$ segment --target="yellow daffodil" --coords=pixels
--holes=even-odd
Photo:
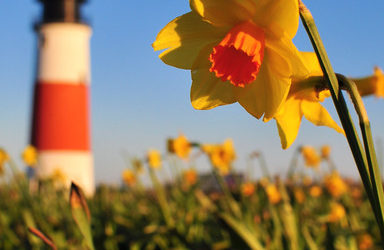
[[[219,145],[204,145],[203,144],[202,149],[209,157],[213,166],[218,169],[220,174],[222,175],[226,175],[230,172],[232,162],[235,160],[236,156],[232,141],[231,139],[227,139],[223,144]]]
[[[250,182],[245,182],[247,183],[243,183],[241,187],[241,193],[245,196],[247,197],[252,195],[255,191],[255,186],[254,184]]]
[[[360,78],[352,79],[356,84],[360,95],[365,96],[370,95],[374,95],[378,98],[384,98],[384,74],[382,70],[378,67],[374,67],[374,74],[371,76],[363,78]]]
[[[183,178],[186,183],[191,186],[195,184],[197,181],[197,174],[196,170],[193,169],[189,169],[183,172]]]
[[[159,151],[155,150],[149,150],[147,154],[148,163],[151,168],[155,169],[160,168],[162,163],[161,162],[161,155]]]
[[[313,182],[311,177],[309,176],[304,176],[302,180],[303,185],[306,186],[310,186],[312,183]]]
[[[191,149],[191,145],[187,138],[182,134],[180,134],[177,138],[168,140],[168,151],[175,154],[179,157],[183,159],[188,159]]]
[[[22,158],[25,164],[30,167],[34,167],[37,163],[37,151],[35,147],[31,145],[27,145],[29,146],[26,146],[22,154]]]
[[[322,194],[322,190],[320,186],[315,185],[311,187],[309,191],[310,196],[314,197],[314,198],[318,197]]]
[[[326,159],[328,159],[330,155],[331,151],[331,147],[329,145],[325,145],[321,147],[321,158]]]
[[[10,160],[8,153],[4,150],[5,149],[0,148],[0,175],[1,177],[4,173],[4,164]]]
[[[273,204],[277,204],[281,199],[281,195],[279,191],[276,186],[277,185],[271,184],[267,186],[266,191],[269,201]]]
[[[365,233],[363,234],[358,236],[358,245],[360,250],[366,250],[373,249],[374,244],[373,241],[372,237],[367,233]]]
[[[355,200],[360,200],[362,196],[362,189],[359,187],[356,186],[352,188],[351,193],[351,197]]]
[[[59,168],[55,168],[51,175],[52,180],[54,181],[56,185],[64,185],[67,181],[67,177],[65,173],[58,167]]]
[[[301,149],[301,153],[305,162],[305,164],[307,167],[311,167],[316,168],[319,166],[321,159],[317,152],[313,147],[309,146],[303,146]]]
[[[294,191],[294,196],[296,200],[299,204],[302,204],[305,200],[306,196],[305,198],[305,194],[303,190],[299,188],[296,188]]]
[[[264,189],[265,188],[269,185],[270,181],[269,178],[265,177],[262,177],[259,181],[260,187],[261,185]]]
[[[191,70],[192,82],[190,97],[192,106],[197,109],[211,109],[221,105],[231,104],[237,102],[258,119],[264,115],[264,122],[271,119],[285,100],[288,94],[292,78],[301,78],[308,74],[309,70],[298,51],[292,42],[298,28],[299,19],[298,0],[267,0],[263,1],[249,0],[190,0],[190,6],[192,11],[176,18],[166,25],[159,33],[153,45],[154,50],[164,50],[159,57],[167,64],[180,68]]]
[[[338,203],[332,203],[331,206],[331,210],[329,214],[328,215],[328,220],[331,222],[337,222],[344,218],[346,214],[345,208],[340,204]]]
[[[342,128],[336,123],[326,109],[321,104],[326,97],[330,97],[330,93],[329,90],[317,90],[317,82],[311,82],[311,76],[321,76],[322,74],[320,66],[316,57],[313,53],[308,53],[302,52],[301,54],[303,59],[306,63],[309,73],[307,76],[301,79],[294,79],[286,101],[282,105],[278,112],[274,116],[277,126],[283,150],[287,148],[293,143],[297,136],[303,116],[312,123],[317,126],[327,126],[334,129],[340,133],[344,133]]]
[[[129,169],[125,169],[122,173],[122,179],[125,185],[129,186],[130,187],[134,186],[136,182],[136,177],[135,173],[131,170]]]
[[[330,175],[329,175],[324,178],[324,182],[325,186],[330,194],[334,197],[339,197],[345,193],[347,192],[348,188],[347,184],[344,181],[336,171],[335,171]]]

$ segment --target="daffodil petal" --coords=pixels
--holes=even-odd
[[[254,15],[253,19],[255,23],[263,27],[265,27],[267,31],[271,33],[275,36],[280,37],[285,34],[288,38],[292,39],[295,35],[297,31],[299,23],[299,15],[298,0],[258,0],[257,3],[257,11]]]
[[[285,100],[289,91],[291,81],[289,77],[283,75],[290,67],[286,60],[278,54],[266,48],[264,60],[260,70],[255,81],[247,85],[243,88],[236,88],[236,93],[239,103],[252,115],[259,119],[260,119],[264,113],[264,120],[265,122],[271,119]]]
[[[190,5],[192,10],[199,14],[204,20],[210,23],[215,26],[233,26],[243,21],[252,19],[257,9],[257,4],[252,0],[194,0],[190,0]]]
[[[307,77],[312,76],[322,76],[323,74],[322,70],[319,63],[318,59],[315,53],[313,52],[299,52],[301,57],[304,62],[304,64],[308,73]]]
[[[152,45],[155,51],[167,49],[159,55],[162,61],[167,64],[172,66],[184,69],[191,69],[193,63],[202,48],[208,44],[214,42],[219,42],[226,33],[227,29],[214,27],[208,23],[203,21],[199,15],[193,12],[188,13],[176,18],[166,25],[159,33],[155,41]]]
[[[208,58],[211,52],[214,45],[209,45],[204,48],[199,55],[194,64],[191,71],[192,83],[190,95],[192,106],[196,109],[203,110],[210,109],[214,108],[218,106],[235,103],[236,99],[234,93],[234,89],[237,88],[228,82],[230,81],[224,82],[220,79],[216,77],[215,73],[209,71],[210,65]]]
[[[289,148],[296,138],[299,130],[302,118],[302,115],[300,107],[300,102],[302,101],[292,98],[291,98],[286,101],[284,105],[277,115],[274,118],[277,125],[281,143],[283,149]]]
[[[325,108],[318,102],[312,102],[303,100],[301,103],[301,108],[302,112],[306,119],[310,121],[312,123],[317,126],[326,126],[334,129],[338,132],[344,134],[344,130],[336,123]]]
[[[288,76],[295,79],[303,79],[309,76],[312,69],[306,66],[307,60],[313,60],[311,52],[305,53],[299,52],[291,40],[286,36],[284,36],[279,39],[276,39],[272,37],[267,37],[266,44],[266,48],[275,53],[281,56],[287,62],[286,67],[281,67],[276,69],[278,73],[283,76]],[[309,62],[313,63],[312,61]]]

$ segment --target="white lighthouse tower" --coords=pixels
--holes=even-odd
[[[90,143],[90,118],[89,114],[90,94],[90,53],[89,42],[91,34],[91,29],[81,17],[80,7],[86,0],[39,0],[43,5],[43,16],[41,20],[36,26],[36,32],[38,36],[38,46],[37,71],[34,92],[33,117],[31,135],[31,143],[38,149],[38,164],[36,168],[36,177],[40,179],[49,177],[60,172],[65,179],[65,184],[69,186],[70,182],[73,181],[83,188],[84,192],[89,195],[94,194],[94,182],[93,159]]]

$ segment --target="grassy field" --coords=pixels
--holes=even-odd
[[[259,159],[265,177],[258,180],[251,180],[247,174],[237,172],[230,166],[236,155],[230,141],[217,145],[195,145],[191,143],[181,143],[182,139],[178,139],[178,144],[170,144],[170,162],[162,162],[162,156],[156,151],[150,151],[144,159],[133,158],[122,175],[122,186],[100,185],[92,198],[84,198],[81,189],[74,184],[69,192],[64,186],[65,176],[58,172],[40,183],[38,190],[34,190],[34,183],[29,183],[26,175],[18,171],[9,158],[2,162],[3,177],[0,187],[0,249],[182,249],[376,249],[380,235],[374,216],[362,186],[359,182],[342,178],[337,171],[329,156],[329,148],[323,148],[322,155],[310,147],[299,148],[291,163],[287,176],[270,177],[261,153],[252,153],[249,159]],[[211,174],[202,176],[187,162],[180,159],[188,157],[192,146],[199,148],[201,155],[206,155],[212,164]],[[161,183],[158,177],[165,168],[171,168],[173,174],[171,182]],[[316,178],[311,178],[302,174],[304,165],[314,169]],[[141,182],[143,178],[151,179],[151,187],[144,186]]]

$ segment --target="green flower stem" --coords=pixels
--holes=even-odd
[[[247,156],[246,163],[246,170],[245,181],[251,181],[254,175],[254,170],[253,172],[254,167],[252,163],[252,158],[254,157],[250,156],[248,158]]]
[[[259,241],[256,234],[253,229],[251,230],[242,222],[228,214],[224,213],[221,213],[220,216],[240,237],[244,240],[251,249],[261,250],[265,249]]]
[[[382,224],[380,228],[384,228],[384,219],[383,215],[384,207],[384,195],[381,176],[375,152],[370,125],[369,119],[363,102],[357,88],[355,83],[351,80],[342,75],[338,75],[339,81],[347,88],[350,95],[359,119],[360,125],[366,153],[367,157],[367,161],[373,190],[376,200],[377,212],[378,210],[380,218],[379,223]],[[381,236],[384,236],[383,231]]]
[[[305,240],[310,250],[317,250],[320,248],[318,248],[316,243],[312,237],[308,229],[308,227],[309,226],[305,225],[303,226],[302,227],[302,233]]]
[[[332,69],[332,74],[335,75],[336,83],[332,83],[329,81],[333,81],[334,77],[327,77],[328,72],[322,66],[323,72],[327,81],[329,89],[331,93],[334,104],[343,127],[350,147],[357,166],[366,190],[369,197],[373,195],[370,179],[370,177],[368,173],[367,160],[363,153],[363,149],[357,133],[351,118],[346,104],[340,89],[338,88],[339,93],[337,98],[335,94],[335,90],[332,86],[336,84],[338,87],[338,82],[336,76]],[[306,29],[319,60],[320,65],[324,65],[323,60],[321,56],[325,54],[325,52],[315,24],[312,15],[302,2],[300,0],[300,15],[304,25],[305,29]],[[327,64],[331,65],[330,64],[328,57],[324,57],[327,59]],[[319,50],[322,51],[321,55],[319,54]],[[327,67],[328,69],[331,67]]]
[[[318,58],[328,85],[334,104],[343,127],[354,158],[367,192],[372,193],[372,189],[370,186],[370,176],[368,175],[367,160],[363,153],[363,149],[346,104],[340,89],[338,86],[338,81],[335,74],[330,66],[327,67],[328,71],[325,69],[324,64],[330,65],[330,63],[327,56],[324,48],[312,16],[309,11],[300,0],[300,17],[309,36]],[[336,91],[332,86],[337,85],[338,96],[336,96]],[[327,76],[329,74],[335,75],[333,77]],[[369,187],[365,185],[369,182]],[[326,63],[322,62],[326,59]],[[329,72],[330,68],[332,72]],[[365,180],[369,180],[366,183]]]
[[[221,176],[215,168],[216,167],[212,167],[213,169],[213,174],[221,189],[225,197],[226,202],[228,207],[232,213],[232,214],[238,218],[242,217],[241,216],[241,210],[238,204],[232,195],[231,191],[230,191],[228,186],[223,177],[224,176]]]
[[[377,148],[378,154],[377,152],[378,158],[379,167],[381,171],[381,175],[383,175],[384,166],[383,165],[383,159],[384,161],[383,154],[383,143],[381,138],[379,138],[376,142]]]
[[[280,180],[276,183],[278,186],[279,192],[281,193],[282,199],[281,205],[279,207],[280,212],[281,216],[281,220],[283,224],[285,231],[286,236],[287,236],[290,247],[291,250],[295,250],[299,249],[299,235],[297,225],[297,219],[295,216],[295,214],[290,202],[290,200],[286,187]]]
[[[152,168],[149,168],[149,172],[150,176],[153,186],[155,189],[157,194],[157,198],[165,221],[169,229],[170,228],[174,228],[174,221],[171,215],[170,207],[169,206],[164,188],[158,179],[156,175],[156,174]]]
[[[328,58],[326,51],[322,42],[316,26],[313,18],[311,13],[303,3],[301,0],[299,0],[299,6],[300,16],[314,48],[316,54],[319,60],[320,65],[325,77],[331,86],[330,90],[333,98],[337,100],[339,99],[339,87],[338,82]]]
[[[338,84],[337,78],[332,68],[324,47],[321,40],[313,18],[310,12],[303,3],[299,0],[299,10],[301,19],[313,46],[323,72],[328,84],[334,104],[343,127],[356,164],[369,199],[381,232],[384,232],[384,227],[382,229],[379,215],[381,212],[377,210],[377,206],[368,169],[367,158],[363,151],[358,135],[354,126],[344,99]]]
[[[294,172],[297,167],[298,163],[299,154],[301,150],[301,147],[298,147],[294,152],[289,166],[288,169],[287,173],[287,177],[290,178],[293,176]]]
[[[264,154],[263,156],[262,152],[258,152],[257,158],[258,158],[260,166],[263,176],[268,178],[270,181],[272,178],[272,177],[268,169],[265,159]]]

